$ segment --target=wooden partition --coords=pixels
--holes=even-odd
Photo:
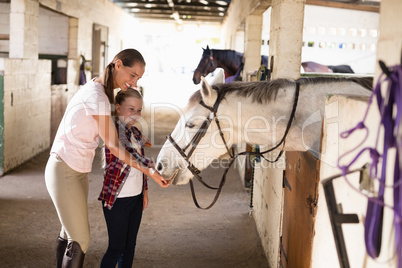
[[[319,160],[307,152],[286,152],[287,162],[287,167],[284,176],[284,200],[283,215],[282,234],[280,246],[280,257],[281,267],[310,267],[311,263],[314,229],[318,195],[319,179]]]

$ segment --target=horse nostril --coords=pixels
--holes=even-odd
[[[160,172],[163,170],[163,166],[161,162],[160,161],[157,165],[157,171]]]

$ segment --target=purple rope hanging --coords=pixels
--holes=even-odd
[[[365,223],[365,243],[367,252],[369,256],[375,259],[380,255],[381,247],[384,207],[388,207],[392,209],[394,213],[395,243],[395,251],[397,257],[398,267],[402,267],[402,180],[402,84],[402,65],[395,66],[391,68],[387,68],[384,63],[380,61],[380,65],[383,71],[373,92],[369,100],[368,105],[363,120],[350,130],[341,133],[341,138],[348,138],[350,134],[357,130],[365,130],[366,134],[365,139],[357,146],[338,158],[338,168],[340,168],[343,176],[345,177],[353,163],[361,156],[364,151],[369,150],[371,160],[370,169],[370,177],[378,180],[379,184],[377,197],[367,196],[368,202]],[[376,146],[363,148],[348,165],[340,165],[341,160],[344,156],[353,152],[364,143],[368,136],[368,129],[364,123],[375,95],[381,118],[379,129],[383,126],[384,134],[383,138],[384,142],[382,156],[378,151],[379,130],[377,133]],[[384,194],[386,186],[386,169],[388,158],[388,151],[392,148],[396,150],[396,155],[394,165],[394,176],[393,185],[388,187],[393,187],[393,207],[384,203]],[[381,93],[381,84],[387,84],[387,89],[384,97]],[[378,178],[378,165],[381,158],[382,160],[381,172]]]

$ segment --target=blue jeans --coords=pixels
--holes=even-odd
[[[111,210],[103,206],[104,217],[106,221],[109,239],[108,248],[102,259],[100,267],[103,268],[114,268],[118,262],[118,268],[131,268],[133,262],[138,231],[142,217],[143,205],[143,194],[131,197],[117,198]]]

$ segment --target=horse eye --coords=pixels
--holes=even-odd
[[[191,123],[188,122],[188,124],[187,122],[185,126],[188,128],[193,128],[195,125]]]

